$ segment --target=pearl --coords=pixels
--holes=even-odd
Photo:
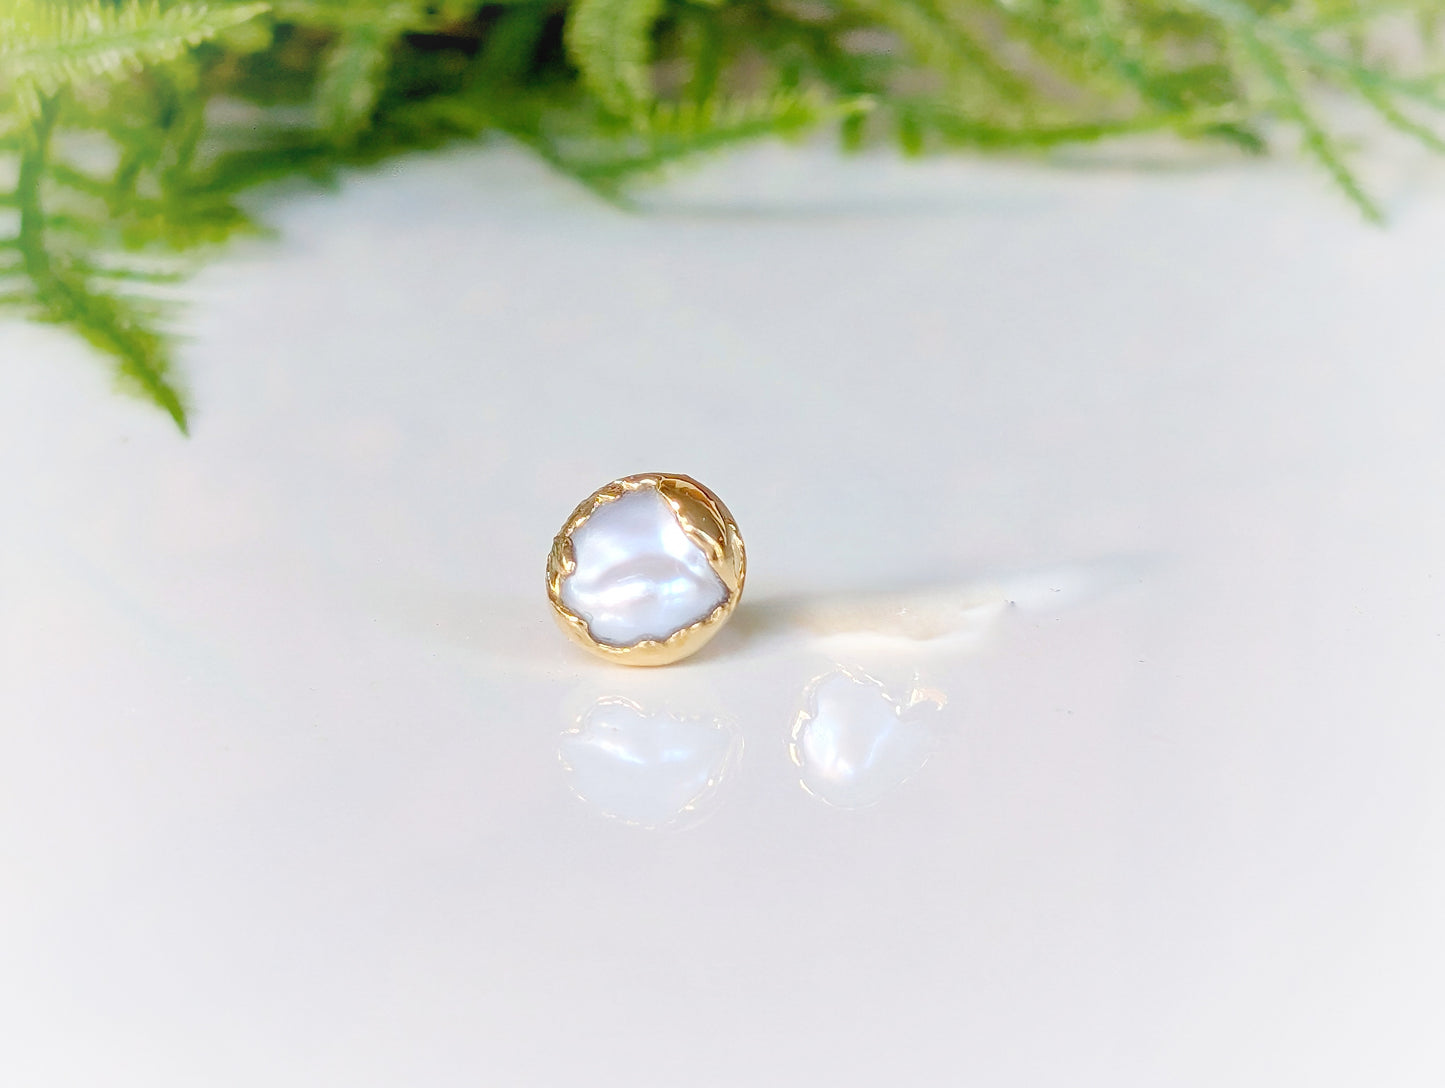
[[[554,538],[547,565],[547,590],[554,617],[565,634],[588,652],[612,662],[640,666],[667,665],[695,653],[717,633],[739,602],[746,574],[745,546],[735,521],[717,496],[696,480],[679,474],[645,473],[612,481],[581,502]]]
[[[590,635],[601,644],[624,647],[648,640],[662,642],[676,632],[703,620],[728,599],[728,591],[701,548],[685,533],[672,506],[654,489],[639,489],[602,505],[571,535],[576,570],[561,582],[560,596],[564,605],[586,621]]]

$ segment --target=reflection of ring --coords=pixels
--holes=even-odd
[[[872,805],[920,771],[930,758],[936,746],[935,717],[947,701],[942,692],[915,684],[902,700],[897,699],[877,680],[864,672],[839,666],[815,679],[804,689],[801,707],[794,722],[788,746],[790,758],[800,771],[800,784],[806,792],[833,807],[852,809]]]
[[[744,740],[734,724],[725,718],[681,715],[670,710],[650,711],[631,699],[613,695],[597,699],[562,736],[557,751],[573,793],[603,814],[629,825],[654,830],[677,830],[700,821],[710,809],[720,783],[740,758]]]
[[[709,641],[736,607],[745,579],[745,551],[736,523],[716,495],[696,481],[683,475],[652,473],[626,477],[602,487],[578,506],[554,540],[548,562],[548,595],[562,629],[578,644],[607,660],[634,665],[665,665],[691,655]]]

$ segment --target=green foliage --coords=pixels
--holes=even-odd
[[[910,154],[953,148],[1026,151],[1147,132],[1222,142],[1252,152],[1284,139],[1318,160],[1346,196],[1371,219],[1379,215],[1331,124],[1329,99],[1355,100],[1393,128],[1440,151],[1445,145],[1432,127],[1445,107],[1445,72],[1431,64],[1440,0],[270,0],[0,0],[0,304],[76,331],[113,361],[118,378],[186,427],[185,400],[174,381],[165,289],[189,267],[183,254],[252,227],[236,198],[255,184],[293,175],[325,180],[342,168],[460,139],[509,138],[607,199],[624,202],[630,183],[682,160],[741,141],[833,127],[847,147],[888,139]]]
[[[8,3],[0,17],[0,71],[24,99],[25,112],[32,117],[38,110],[40,98],[56,94],[63,87],[90,79],[115,78],[170,60],[228,28],[250,21],[267,9],[265,4],[251,3],[213,9],[192,4],[181,4],[166,8],[139,0],[126,0],[120,4]]]
[[[608,109],[622,116],[633,116],[654,98],[649,67],[652,54],[652,32],[664,6],[663,0],[577,0],[570,10],[566,21],[565,34],[568,55],[579,71],[584,86]]]

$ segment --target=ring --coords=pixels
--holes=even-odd
[[[648,472],[619,479],[597,490],[577,507],[553,540],[547,567],[548,594],[555,616],[565,633],[585,649],[611,662],[652,667],[669,664],[696,653],[717,633],[737,605],[743,589],[746,563],[743,540],[732,515],[713,492],[689,476]]]

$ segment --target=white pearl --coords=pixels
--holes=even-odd
[[[631,646],[646,640],[663,641],[674,633],[704,619],[727,600],[728,591],[701,548],[686,535],[671,505],[653,488],[642,488],[599,506],[571,536],[575,570],[560,583],[561,603],[586,622],[592,639],[610,646]]]

